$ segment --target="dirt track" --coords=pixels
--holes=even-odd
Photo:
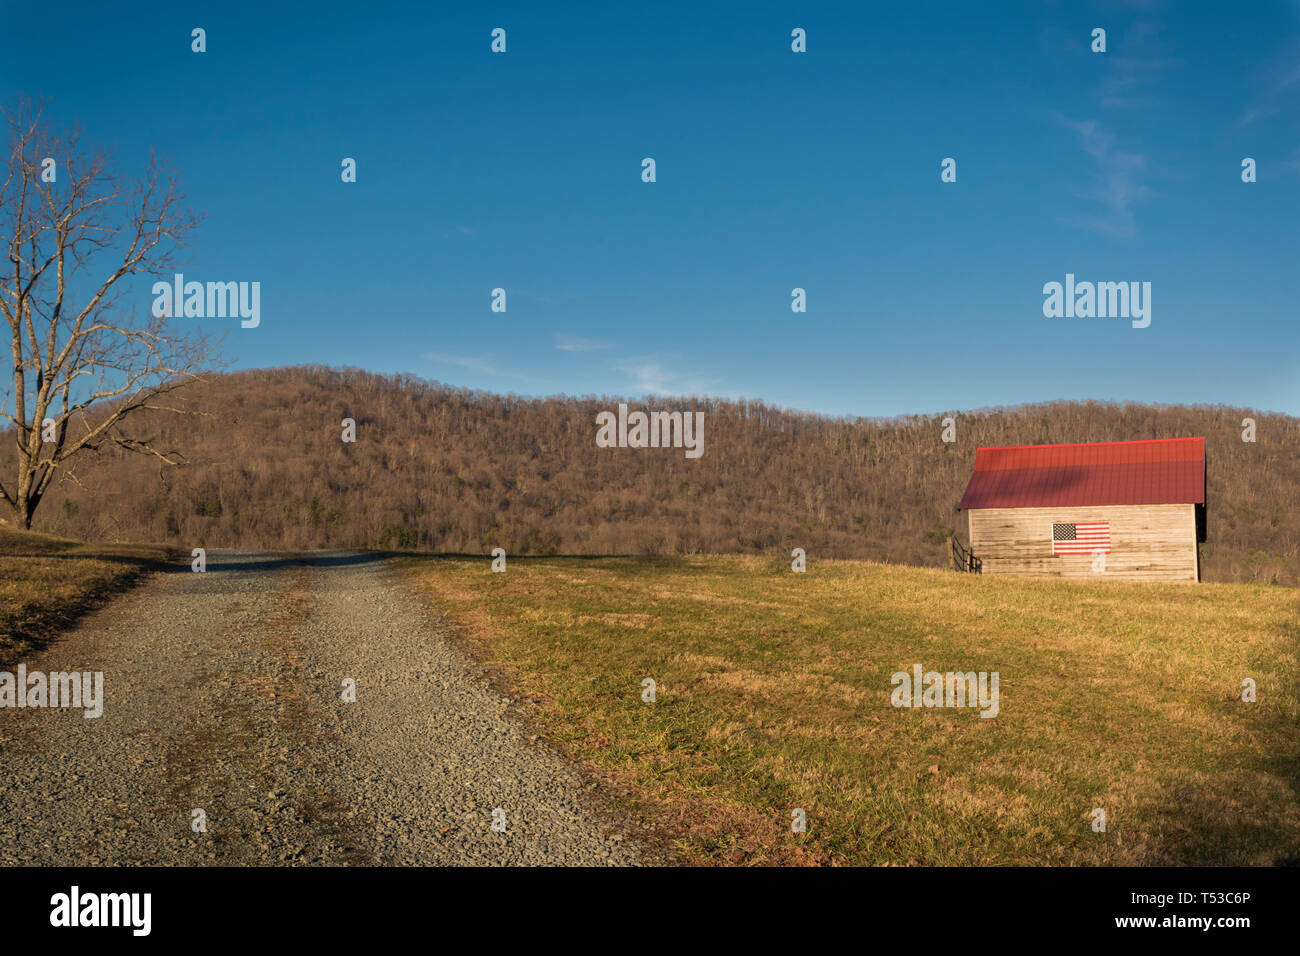
[[[80,710],[0,709],[0,864],[324,865],[351,864],[625,864],[637,861],[616,830],[596,823],[581,783],[555,754],[530,742],[506,716],[508,704],[478,676],[476,667],[446,639],[444,628],[391,581],[385,564],[370,554],[321,552],[300,559],[210,551],[205,574],[184,568],[160,575],[84,620],[79,627],[26,664],[30,671],[103,671],[104,715],[87,720]],[[339,699],[346,678],[356,681],[356,703]],[[206,812],[206,833],[191,829],[194,809]],[[505,810],[505,833],[492,830],[495,808]]]

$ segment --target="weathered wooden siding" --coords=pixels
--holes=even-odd
[[[1110,523],[1111,551],[1106,556],[1104,576],[1133,580],[1198,581],[1195,506],[1190,504],[1075,507],[970,509],[969,530],[972,551],[982,562],[982,573],[1095,578],[1092,555],[1052,555],[1052,523],[1105,522]]]

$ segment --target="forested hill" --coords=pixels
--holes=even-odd
[[[160,447],[183,450],[190,464],[170,469],[153,457],[112,452],[78,466],[77,483],[64,481],[37,513],[37,529],[90,540],[153,540],[193,546],[292,549],[355,546],[486,553],[499,544],[511,554],[575,553],[788,552],[802,546],[811,557],[858,557],[935,566],[947,562],[947,536],[955,527],[966,538],[965,516],[955,511],[979,445],[1062,443],[1205,435],[1208,455],[1209,543],[1203,547],[1205,576],[1211,580],[1257,580],[1300,585],[1300,419],[1233,408],[1061,402],[956,414],[956,442],[941,441],[943,415],[853,421],[779,409],[758,401],[654,398],[634,408],[704,411],[703,455],[690,459],[681,448],[599,448],[596,413],[617,408],[617,397],[525,399],[447,387],[414,378],[317,367],[295,367],[212,376],[186,390],[193,416],[154,412],[144,430]],[[1256,420],[1257,442],[1242,441],[1244,417]],[[345,417],[356,420],[356,442],[341,441]],[[5,469],[11,474],[12,441],[5,440]]]

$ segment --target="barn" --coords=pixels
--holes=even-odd
[[[1201,437],[1135,441],[977,448],[973,473],[958,508],[968,513],[970,551],[982,573],[1080,578],[1113,577],[1127,580],[1200,581],[1198,542],[1206,541],[1205,440]]]

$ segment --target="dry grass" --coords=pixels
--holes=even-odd
[[[1084,584],[990,578],[860,562],[813,562],[801,576],[762,557],[514,559],[505,574],[489,573],[489,559],[410,557],[400,563],[484,660],[504,673],[539,730],[603,776],[626,810],[654,821],[682,862],[909,864],[1268,864],[1300,860],[1300,705],[1297,697],[1300,591],[1257,585]],[[1002,712],[990,720],[969,709],[895,709],[890,705],[891,675],[920,663],[928,670],[999,671]],[[795,836],[788,825],[793,807],[807,810],[808,833]],[[1096,806],[1108,811],[1108,832],[1093,833],[1089,813]],[[1239,700],[1246,676],[1258,683],[1258,703]],[[654,678],[659,699],[642,703],[641,680]]]
[[[44,646],[51,638],[90,609],[134,583],[144,573],[159,566],[171,556],[168,548],[156,545],[87,545],[73,540],[0,528],[0,666],[7,666]]]

